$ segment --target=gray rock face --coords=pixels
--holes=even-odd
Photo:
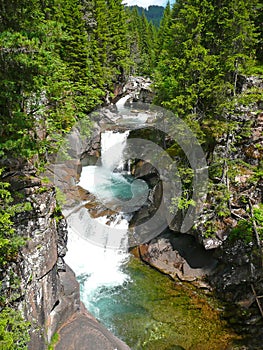
[[[103,350],[128,350],[129,347],[110,333],[83,308],[80,312],[76,312],[58,331],[59,336],[59,340],[53,349],[58,350]]]
[[[154,95],[154,94],[151,88],[152,81],[150,79],[142,77],[136,76],[130,76],[128,82],[124,85],[123,90],[123,94],[127,94],[131,96],[131,101],[135,102],[152,103]]]
[[[50,325],[50,314],[58,302],[62,291],[62,286],[59,278],[57,266],[57,261],[65,255],[66,234],[65,229],[57,229],[61,224],[54,216],[56,206],[55,189],[50,185],[43,185],[38,177],[37,177],[33,168],[29,168],[12,169],[6,177],[6,181],[10,182],[11,186],[16,202],[29,202],[32,208],[15,216],[15,225],[17,233],[26,239],[26,243],[21,251],[15,266],[15,270],[21,280],[20,289],[20,301],[18,307],[24,314],[25,318],[31,323],[31,339],[28,348],[33,350],[37,349],[42,350],[46,349],[46,345],[49,340],[48,331]]]

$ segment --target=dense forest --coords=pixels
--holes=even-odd
[[[141,75],[151,77],[156,95],[155,103],[173,111],[188,123],[208,153],[214,148],[216,140],[226,133],[230,134],[236,126],[227,119],[238,104],[247,105],[262,99],[262,91],[255,89],[247,94],[240,94],[240,88],[243,77],[251,75],[263,76],[263,41],[262,37],[263,7],[260,0],[227,0],[217,1],[201,0],[177,1],[173,6],[167,5],[159,26],[158,13],[156,18],[152,19],[152,12],[156,7],[150,7],[148,12],[140,12],[137,7],[125,7],[120,0],[0,0],[0,113],[1,127],[0,136],[1,176],[0,191],[0,272],[16,259],[18,250],[24,242],[16,234],[12,219],[14,215],[31,208],[16,204],[15,197],[4,177],[5,164],[15,159],[30,159],[38,169],[43,169],[50,154],[56,152],[64,136],[75,123],[97,107],[113,102],[118,89],[130,75]],[[16,295],[5,296],[0,292],[0,349],[26,349],[27,338],[25,330],[27,326],[16,312],[12,312],[12,304],[16,299]],[[262,160],[254,164],[228,165],[229,172],[241,167],[250,169],[258,180],[262,175]],[[214,193],[222,192],[222,201],[217,206],[219,218],[229,209],[224,201],[227,196],[227,183],[213,188]],[[217,177],[226,161],[221,159],[211,170],[211,177]],[[262,224],[262,210],[257,212],[258,224]],[[15,285],[19,282],[15,276],[9,279]]]
[[[159,26],[164,12],[164,7],[155,5],[152,5],[150,6],[146,9],[142,7],[135,5],[133,6],[129,6],[129,7],[131,10],[136,9],[141,16],[144,14],[149,22],[152,22],[154,25]]]

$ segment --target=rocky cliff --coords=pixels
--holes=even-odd
[[[263,223],[262,192],[263,186],[262,171],[263,149],[263,103],[262,99],[263,81],[255,77],[243,78],[240,82],[240,98],[232,113],[227,115],[226,121],[231,127],[219,132],[214,129],[214,140],[206,150],[206,154],[209,170],[210,183],[206,201],[203,212],[196,220],[194,228],[188,232],[192,238],[179,234],[184,212],[179,211],[167,231],[152,241],[140,246],[138,252],[141,258],[152,266],[176,279],[191,281],[209,289],[213,289],[217,296],[227,302],[226,316],[234,327],[248,338],[248,349],[260,349],[262,340],[263,310],[262,296],[263,292],[263,255],[262,251],[263,241],[262,229]],[[135,171],[139,176],[144,174],[143,165],[138,162]]]
[[[16,202],[31,202],[31,210],[18,214],[15,218],[15,224],[17,233],[26,239],[26,243],[15,262],[8,268],[3,277],[2,282],[5,287],[4,293],[8,294],[10,289],[8,282],[9,276],[11,272],[16,274],[20,280],[20,285],[17,291],[18,297],[13,305],[22,312],[26,320],[30,321],[30,342],[27,349],[38,350],[43,350],[47,348],[54,335],[58,333],[55,349],[95,349],[99,350],[112,349],[128,349],[128,347],[100,325],[88,312],[80,301],[79,285],[72,270],[65,264],[63,259],[67,250],[67,224],[57,206],[55,189],[53,185],[43,180],[36,174],[36,170],[31,165],[12,161],[6,168],[4,179],[11,184],[11,189]]]
[[[263,325],[262,302],[263,289],[262,256],[262,237],[258,233],[261,228],[254,217],[254,211],[260,208],[262,200],[262,175],[260,171],[262,164],[262,98],[248,105],[237,105],[234,112],[228,116],[233,128],[215,138],[215,142],[207,151],[207,159],[210,170],[210,178],[213,185],[208,194],[205,210],[196,222],[195,228],[187,234],[180,234],[180,224],[183,214],[179,213],[166,232],[138,248],[138,253],[142,260],[174,278],[191,282],[213,291],[235,308],[226,307],[226,316],[236,328],[248,336],[250,345],[249,349],[257,349],[262,339],[261,329]],[[17,232],[27,237],[27,243],[19,256],[18,263],[11,266],[21,278],[20,296],[17,300],[17,305],[31,323],[31,339],[29,349],[45,349],[56,332],[60,337],[56,349],[75,349],[80,349],[90,343],[90,349],[127,349],[127,347],[99,325],[88,313],[80,302],[78,284],[73,273],[64,263],[63,258],[66,252],[67,226],[57,206],[54,186],[46,183],[37,176],[33,166],[10,163],[6,170],[5,176],[19,200],[31,202],[32,211],[19,214],[16,219]],[[95,164],[100,157],[100,133],[108,122],[112,124],[120,117],[113,106],[112,113],[108,108],[103,111],[103,123],[99,114],[95,120],[94,134],[91,141],[85,143],[77,127],[70,136],[72,159],[49,167],[48,175],[51,179],[55,171],[60,176],[53,180],[67,195],[67,205],[72,206],[87,198],[87,193],[75,187],[82,165]],[[162,191],[158,175],[151,165],[139,160],[133,163],[133,174],[138,178],[144,179],[149,185],[151,195],[143,209],[135,214],[131,222],[131,226],[148,219],[155,211],[161,201]],[[144,86],[139,79],[131,80],[122,92],[131,96],[130,101],[150,101],[152,97],[148,82]],[[240,88],[248,97],[255,87],[262,90],[262,81],[255,78],[250,78],[243,81]],[[91,210],[94,216],[105,214],[105,209],[89,197],[89,202],[93,202]],[[243,222],[250,225],[242,229],[239,225]],[[6,271],[5,279],[11,271]],[[236,229],[242,234],[238,237]]]

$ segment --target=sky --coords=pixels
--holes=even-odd
[[[146,8],[151,5],[156,5],[163,6],[165,7],[168,1],[169,0],[125,0],[122,2],[130,6],[133,5],[137,5]],[[170,2],[172,2],[171,0]]]

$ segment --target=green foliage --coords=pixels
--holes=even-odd
[[[61,209],[66,202],[66,196],[63,192],[59,187],[56,187],[56,199],[57,205],[55,209],[53,214],[56,219],[57,222],[63,218],[63,216],[61,210]]]
[[[256,225],[259,236],[259,237],[262,241],[263,237],[263,205],[261,204],[259,205],[254,207],[253,210],[253,215],[254,216],[249,219],[245,220],[240,220],[235,228],[234,227],[230,233],[229,238],[231,240],[241,240],[248,244],[254,241],[253,222],[254,220]]]
[[[184,118],[197,120],[200,126],[210,120],[215,121],[219,124],[225,122],[224,118],[227,110],[231,105],[232,98],[237,95],[237,78],[253,65],[254,51],[257,36],[253,20],[253,4],[243,0],[214,2],[208,1],[192,0],[187,2],[177,1],[170,12],[169,6],[165,11],[159,34],[159,42],[161,46],[157,69],[155,75],[155,84],[157,95],[156,102],[174,111]]]
[[[257,0],[248,1],[244,0],[219,1],[197,0],[184,1],[177,0],[172,7],[168,4],[165,10],[158,34],[157,65],[154,76],[154,86],[156,93],[155,103],[170,109],[185,120],[208,154],[210,183],[207,199],[210,206],[207,212],[207,221],[203,224],[205,237],[214,236],[217,231],[222,230],[222,221],[231,215],[230,196],[242,175],[247,184],[257,184],[262,175],[262,168],[260,164],[260,145],[256,143],[251,146],[251,151],[255,155],[254,162],[249,165],[249,154],[245,154],[244,159],[236,159],[236,152],[252,135],[253,119],[244,122],[244,118],[234,121],[229,120],[229,116],[245,113],[239,106],[253,106],[262,100],[262,91],[257,88],[249,88],[241,93],[241,85],[245,75],[252,72],[257,63],[257,71],[263,70],[259,59],[262,55],[262,27],[259,23],[262,18],[262,7]],[[174,204],[185,210],[191,200],[191,182],[183,178],[190,166],[186,163],[181,162],[180,166],[183,170],[179,171],[183,181],[183,195],[181,199],[174,199]],[[181,161],[183,157],[176,144],[167,146],[169,155]],[[220,147],[218,152],[214,152],[219,139],[226,139],[228,135],[234,135],[233,139],[229,140],[225,153]],[[241,223],[240,229],[244,238],[250,240],[252,222],[248,224]],[[253,151],[259,147],[259,152]]]
[[[252,242],[253,236],[253,228],[251,223],[250,220],[240,220],[237,226],[233,229],[232,230],[229,236],[229,239],[232,240],[241,240],[245,242],[247,244],[251,242]]]
[[[59,334],[57,333],[55,333],[52,338],[50,344],[48,346],[48,350],[54,350],[54,346],[56,345],[59,340]]]
[[[130,19],[128,23],[128,41],[131,63],[132,61],[132,65],[130,73],[135,74],[148,76],[152,76],[156,63],[157,41],[157,29],[152,23],[147,20],[146,16],[142,11],[141,16],[136,7],[127,8],[127,15]]]
[[[189,208],[189,206],[195,206],[196,204],[194,200],[190,198],[191,199],[187,198],[188,196],[188,192],[187,194],[186,190],[181,198],[173,198],[171,203],[172,205],[170,209],[171,213],[174,213],[175,208],[179,209],[180,210],[185,210]]]
[[[15,258],[19,249],[24,243],[24,238],[17,235],[14,226],[12,219],[14,215],[31,209],[30,203],[22,204],[12,204],[13,199],[9,190],[10,184],[5,182],[0,181],[0,267],[1,269],[7,264]]]
[[[1,297],[0,298],[0,305],[2,309],[0,315],[0,349],[5,350],[23,350],[28,349],[26,345],[29,340],[28,330],[29,328],[29,323],[25,322],[19,312],[10,308],[5,306],[8,302],[9,306],[13,301],[19,297],[18,288],[19,284],[19,280],[15,272],[9,271],[8,280],[9,278],[9,288],[8,293],[2,293],[2,283],[0,282]],[[0,180],[0,270],[7,268],[9,263],[15,260],[19,249],[25,242],[23,238],[17,235],[12,219],[15,215],[31,209],[30,203],[20,204],[13,204],[13,199],[9,190],[10,184]],[[1,169],[0,174],[1,176],[2,171]]]
[[[226,217],[230,215],[229,204],[230,196],[230,192],[227,187],[226,184],[222,183],[214,184],[211,181],[210,186],[210,188],[208,194],[209,197],[212,202],[213,208],[213,209],[215,216],[221,218]]]
[[[27,350],[27,344],[29,340],[29,323],[24,321],[19,311],[17,311],[10,308],[5,308],[1,310],[0,319],[0,350]]]
[[[1,20],[0,29],[0,119],[2,127],[0,133],[1,140],[0,147],[0,154],[3,158],[13,156],[31,158],[36,154],[35,160],[40,164],[46,161],[47,153],[55,153],[58,149],[65,133],[69,132],[73,125],[105,100],[107,96],[112,97],[117,84],[122,84],[127,74],[130,70],[131,60],[129,49],[127,14],[121,1],[104,0],[84,1],[74,0],[43,2],[32,0],[10,2],[5,0],[0,3]]]
[[[263,204],[261,204],[257,207],[254,207],[253,211],[254,213],[254,219],[255,219],[258,231],[259,234],[261,239],[263,239]]]

